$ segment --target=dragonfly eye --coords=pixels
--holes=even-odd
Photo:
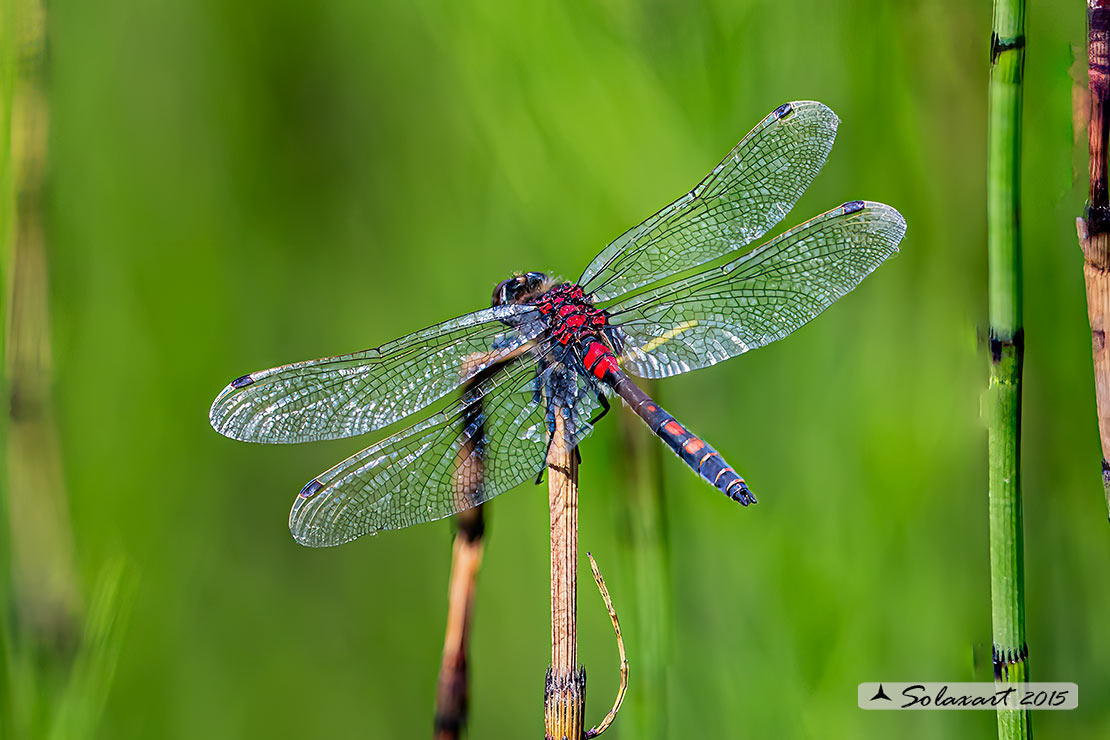
[[[495,307],[506,304],[508,302],[507,295],[508,284],[513,280],[511,279],[500,282],[495,288],[493,292],[491,305]]]
[[[493,306],[524,303],[535,300],[542,293],[549,280],[548,276],[544,273],[536,272],[531,272],[514,276],[500,283],[494,290],[492,304]]]
[[[503,281],[495,288],[492,299],[492,306],[506,305],[519,302],[519,296],[525,286],[526,280],[525,276],[521,275],[517,275]]]

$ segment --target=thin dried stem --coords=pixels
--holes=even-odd
[[[1110,9],[1106,0],[1088,0],[1088,72],[1089,106],[1088,132],[1089,138],[1089,194],[1084,217],[1077,219],[1078,238],[1085,259],[1084,270],[1092,344],[1098,423],[1102,452],[1101,471],[1107,506],[1110,513],[1110,388],[1110,346],[1107,342],[1107,333],[1110,329],[1110,203],[1108,199],[1107,168],[1107,139],[1110,132]]]
[[[467,649],[478,573],[484,548],[485,520],[484,505],[472,506],[479,497],[485,470],[481,452],[484,447],[484,416],[482,386],[501,366],[502,362],[475,375],[474,370],[497,358],[493,353],[474,353],[465,359],[460,368],[461,377],[472,378],[463,385],[462,398],[465,407],[454,476],[454,492],[461,512],[455,517],[456,535],[453,546],[448,609],[443,656],[437,687],[434,737],[438,740],[457,740],[466,726],[469,698]]]
[[[453,740],[459,737],[466,725],[469,699],[468,678],[468,642],[472,618],[477,576],[481,563],[484,546],[482,535],[484,527],[483,507],[479,506],[458,515],[458,529],[454,540],[449,591],[449,603],[443,655],[437,688],[434,737],[438,740]]]
[[[590,562],[594,578],[608,611],[615,632],[620,662],[620,680],[617,694],[612,708],[599,725],[585,732],[585,738],[593,738],[598,736],[608,729],[614,720],[622,705],[627,688],[629,665],[626,656],[620,624],[614,607],[606,586],[599,569],[592,555],[588,551],[587,556]]]

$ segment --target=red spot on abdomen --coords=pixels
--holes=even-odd
[[[671,420],[664,425],[664,429],[673,435],[678,436],[685,435],[686,431],[677,421]]]
[[[694,437],[684,444],[684,449],[687,453],[692,455],[704,448],[705,444],[700,438]]]

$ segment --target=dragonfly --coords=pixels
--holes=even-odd
[[[699,184],[606,246],[572,284],[538,271],[516,274],[496,285],[490,307],[445,321],[371,349],[243,374],[225,387],[212,404],[209,421],[218,433],[237,440],[262,443],[298,443],[359,436],[409,420],[409,424],[310,480],[295,498],[288,522],[295,540],[307,546],[334,546],[365,535],[449,517],[543,474],[556,427],[575,450],[618,396],[693,472],[743,506],[757,502],[746,482],[718,451],[659,406],[632,378],[659,379],[703,368],[781,339],[812,320],[897,251],[907,226],[899,211],[882,203],[854,200],[819,215],[750,250],[743,250],[782,220],[822,168],[833,144],[839,119],[819,101],[796,101],[779,106],[756,125]]]

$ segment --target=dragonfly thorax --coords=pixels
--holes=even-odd
[[[589,298],[585,296],[581,287],[575,284],[562,284],[553,288],[540,297],[536,302],[537,309],[549,319],[551,335],[562,345],[591,336],[600,336],[609,324],[605,311],[594,307]]]

